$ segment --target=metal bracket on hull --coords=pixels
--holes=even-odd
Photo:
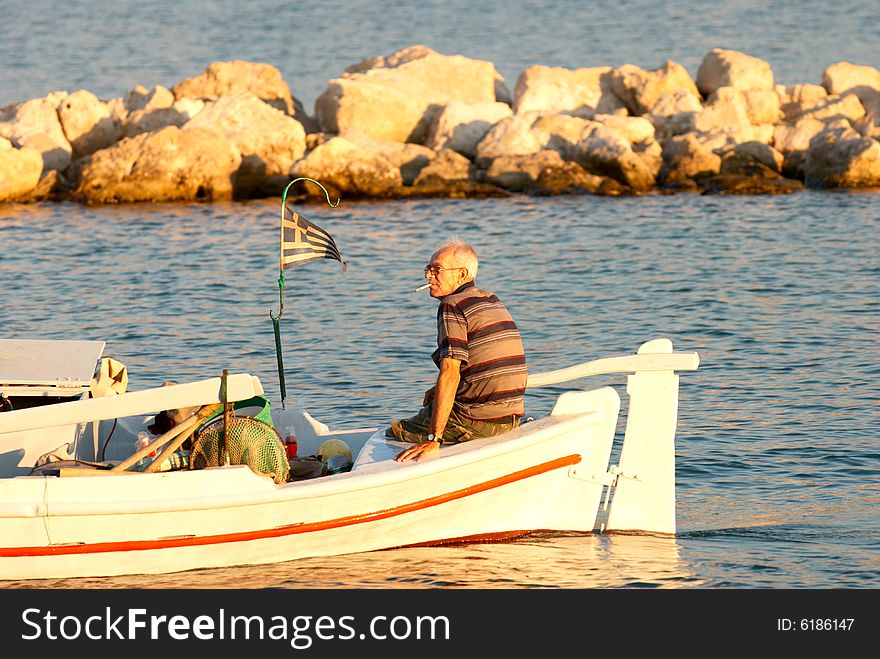
[[[578,464],[569,468],[569,476],[583,481],[595,483],[604,486],[610,487],[615,484],[619,475],[626,478],[638,479],[637,475],[620,471],[616,465],[611,466],[608,472],[598,474],[588,470],[585,466]]]
[[[633,480],[641,480],[638,473],[631,472],[620,469],[618,465],[612,465],[609,469],[609,474],[614,476],[614,480],[616,484],[617,477],[620,477]]]
[[[598,473],[588,469],[582,462],[569,467],[569,477],[577,479],[586,482],[593,483],[605,488],[605,495],[602,507],[603,511],[607,512],[612,492],[618,482],[621,478],[633,481],[640,481],[639,474],[620,469],[618,465],[611,465],[607,471],[603,473]],[[601,526],[600,531],[604,533],[605,527],[604,522]]]
[[[638,474],[624,471],[620,469],[618,465],[611,465],[608,472],[604,475],[604,479],[600,482],[607,487],[603,504],[603,511],[607,511],[612,490],[617,484],[619,478],[623,478],[637,481],[640,480]],[[604,532],[604,524],[602,529]]]

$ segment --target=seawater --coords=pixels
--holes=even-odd
[[[1,583],[0,587],[128,588],[593,588],[875,588],[879,585],[878,474],[878,223],[880,194],[809,192],[779,197],[652,196],[621,199],[589,197],[489,200],[414,200],[299,209],[334,235],[349,266],[345,274],[330,260],[288,272],[281,329],[288,403],[305,406],[318,419],[342,428],[372,426],[412,411],[432,378],[433,300],[414,291],[434,244],[453,233],[474,243],[483,257],[478,280],[506,300],[522,329],[533,373],[596,358],[634,352],[642,341],[666,335],[678,349],[701,353],[700,371],[682,374],[677,449],[677,538],[540,534],[501,544],[408,549],[171,575]],[[0,106],[62,91],[90,90],[103,99],[118,97],[138,84],[172,86],[216,61],[239,59],[274,64],[310,114],[319,93],[349,65],[414,44],[494,62],[511,92],[521,71],[534,64],[573,68],[633,64],[652,70],[671,58],[695,76],[704,55],[714,47],[735,49],[769,61],[778,84],[820,83],[823,69],[839,60],[879,66],[880,40],[872,3],[839,0],[832,11],[820,0],[740,0],[722,5],[693,1],[407,2],[255,0],[251,2],[102,0],[85,3],[38,0],[0,3],[9,30],[0,41]],[[258,374],[275,406],[281,402],[270,313],[279,311],[277,280],[279,199],[230,204],[85,207],[70,204],[0,205],[0,336],[106,340],[108,353],[129,366],[132,390],[217,375],[225,368]],[[563,388],[529,391],[528,413],[544,414]],[[596,381],[616,387],[626,402],[623,376]]]
[[[522,331],[531,373],[552,370],[588,360],[634,352],[643,341],[668,336],[678,350],[700,353],[700,370],[682,374],[676,451],[678,535],[673,539],[639,536],[533,535],[508,543],[408,549],[171,575],[40,581],[38,587],[397,588],[642,588],[877,588],[880,541],[877,402],[880,398],[877,338],[880,303],[877,229],[880,206],[879,194],[807,191],[787,196],[656,195],[617,199],[591,196],[476,200],[415,200],[302,206],[298,210],[333,234],[348,265],[344,273],[336,261],[319,261],[287,272],[281,328],[288,405],[304,406],[318,420],[343,429],[378,426],[413,411],[436,372],[428,356],[433,349],[436,301],[414,290],[434,246],[452,234],[475,244],[482,258],[477,281],[507,302]],[[218,375],[224,369],[258,375],[275,407],[281,402],[270,311],[278,314],[279,199],[211,205],[168,204],[89,207],[66,203],[0,206],[0,332],[7,338],[74,338],[107,340],[106,353],[128,365],[131,390]],[[564,385],[527,392],[527,413],[547,414]],[[575,386],[615,386],[626,403],[624,375],[582,381]],[[4,582],[3,587],[33,586],[35,582]]]
[[[684,66],[694,78],[706,53],[716,47],[738,50],[769,62],[779,84],[821,83],[823,69],[839,61],[880,66],[880,33],[876,28],[876,5],[860,0],[836,0],[832,10],[824,0],[738,0],[722,4],[697,0],[633,0],[623,3],[611,0],[485,1],[457,0],[391,3],[380,0],[298,0],[253,0],[246,3],[217,0],[92,0],[82,4],[65,0],[0,1],[5,24],[13,26],[0,41],[0,106],[58,91],[90,90],[104,100],[122,96],[136,85],[170,87],[184,79],[200,74],[210,62],[240,59],[273,64],[311,115],[316,97],[350,65],[418,43],[440,52],[492,61],[512,92],[518,76],[526,67],[537,64],[573,68],[632,64],[651,70],[670,59]]]

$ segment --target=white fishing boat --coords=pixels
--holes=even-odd
[[[103,356],[102,341],[0,341],[0,393],[7,411],[0,413],[0,579],[37,579],[173,572],[202,568],[269,563],[408,546],[505,539],[535,531],[675,533],[675,439],[680,371],[697,370],[699,354],[675,352],[667,338],[644,342],[635,354],[605,358],[529,377],[528,388],[559,384],[590,376],[626,373],[628,407],[618,464],[610,465],[621,400],[613,386],[564,391],[547,416],[531,420],[507,434],[445,447],[430,459],[401,463],[393,459],[406,445],[384,437],[384,428],[334,429],[313,418],[305,409],[271,408],[270,427],[294,426],[300,455],[314,455],[330,439],[346,443],[353,455],[350,469],[303,480],[279,480],[241,463],[192,469],[185,459],[176,469],[170,466],[184,439],[205,426],[208,413],[248,418],[248,407],[233,407],[264,395],[259,379],[247,373],[137,391],[113,392],[122,379]],[[166,410],[192,407],[200,410],[137,451],[135,439]],[[158,454],[144,466],[144,457]]]

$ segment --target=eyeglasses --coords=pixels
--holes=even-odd
[[[463,267],[459,267],[447,268],[436,265],[431,264],[424,267],[424,273],[426,276],[430,273],[434,278],[438,277],[440,272],[446,270],[455,270],[464,269]]]

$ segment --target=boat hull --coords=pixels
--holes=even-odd
[[[578,413],[544,417],[505,435],[444,448],[439,456],[419,462],[397,463],[392,459],[402,446],[377,432],[364,444],[352,471],[327,477],[278,485],[242,466],[189,471],[71,478],[32,476],[0,480],[0,579],[56,578],[184,571],[191,569],[268,563],[413,545],[513,536],[537,530],[591,532],[594,528],[603,486],[599,475],[607,469],[620,400],[612,388],[593,391]]]

